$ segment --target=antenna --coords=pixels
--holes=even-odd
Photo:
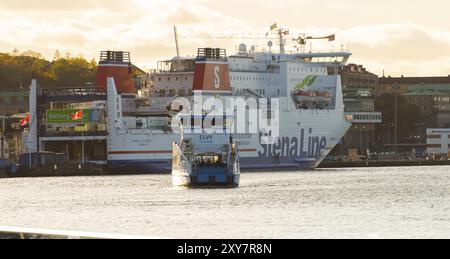
[[[279,38],[280,44],[279,42],[280,46],[280,54],[285,54],[285,41],[283,35],[284,37],[284,33],[282,29],[279,29]]]
[[[178,35],[177,28],[178,27],[174,26],[174,31],[175,43],[176,47],[177,59],[180,59],[180,52],[179,48]]]

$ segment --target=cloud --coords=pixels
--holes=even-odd
[[[93,0],[78,0],[74,1],[56,0],[48,0],[44,1],[38,0],[26,0],[26,4],[23,0],[18,1],[16,0],[2,0],[0,3],[0,10],[22,12],[27,12],[31,11],[44,12],[63,11],[70,12],[76,12],[84,10],[102,9],[111,10],[124,10],[128,7],[127,1],[113,0],[109,0],[105,2]]]
[[[415,24],[408,23],[406,24],[388,24],[365,26],[360,26],[341,31],[340,34],[347,43],[357,59],[368,64],[374,64],[373,68],[379,73],[384,69],[388,69],[397,75],[402,74],[418,74],[425,75],[434,71],[433,75],[440,74],[447,75],[450,71],[450,65],[447,65],[450,57],[450,32],[446,31],[438,31],[434,29]]]
[[[290,28],[292,37],[297,36],[301,33],[320,36],[335,33],[338,39],[335,43],[321,42],[313,42],[313,50],[339,50],[342,44],[354,52],[350,62],[361,63],[377,74],[381,74],[383,69],[392,73],[409,75],[448,74],[450,69],[450,28],[427,24],[433,17],[421,20],[411,20],[395,22],[387,21],[386,17],[391,17],[388,11],[383,12],[374,3],[369,8],[355,0],[345,1],[321,0],[247,1],[237,0],[217,1],[195,0],[190,1],[178,0],[132,0],[128,1],[116,0],[84,0],[74,1],[52,0],[45,1],[29,0],[1,0],[0,5],[0,52],[9,52],[16,48],[22,51],[29,49],[39,51],[50,59],[56,49],[76,55],[80,53],[90,58],[97,57],[99,51],[106,49],[116,49],[132,51],[133,60],[146,67],[155,67],[158,59],[171,58],[175,53],[172,25],[178,25],[182,54],[192,55],[196,53],[196,48],[208,46],[227,48],[229,53],[233,53],[241,41],[249,45],[257,45],[260,51],[267,46],[267,40],[254,40],[238,38],[226,40],[214,38],[216,34],[233,35],[250,34],[264,36],[270,24],[277,20],[279,26]],[[359,18],[348,18],[348,12],[354,12]],[[212,35],[211,38],[200,38],[191,35]],[[365,12],[367,19],[359,17]],[[315,10],[321,10],[319,16]]]
[[[183,6],[180,6],[173,12],[168,16],[166,20],[168,24],[196,24],[201,22],[205,20],[201,18],[201,17],[194,12]]]
[[[336,2],[332,2],[327,5],[327,7],[331,9],[335,9],[340,10],[347,9],[350,7],[346,4]]]

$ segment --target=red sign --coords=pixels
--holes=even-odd
[[[81,110],[77,112],[73,114],[72,115],[72,119],[73,121],[82,120],[83,116],[83,111]]]

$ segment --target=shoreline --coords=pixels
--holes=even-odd
[[[423,160],[414,160],[410,161],[406,160],[400,160],[396,161],[360,161],[338,162],[322,162],[316,169],[358,168],[372,168],[395,167],[409,167],[432,166],[450,166],[450,160],[436,161],[438,160],[431,160],[427,161]],[[22,178],[55,177],[68,177],[91,176],[115,176],[138,175],[170,175],[170,173],[166,172],[146,174],[147,173],[126,173],[114,172],[106,170],[90,170],[84,169],[79,171],[75,170],[62,171],[42,170],[43,169],[32,172],[24,172],[16,174],[0,174],[0,178]],[[283,170],[278,169],[270,170],[261,170],[257,171],[253,170],[243,170],[242,173],[268,172],[275,171],[303,171],[296,168],[286,168]]]
[[[431,160],[425,161],[427,160],[404,160],[382,161],[371,160],[367,161],[360,161],[338,162],[323,162],[316,168],[320,169],[333,168],[361,168],[382,167],[403,167],[426,166],[441,166],[450,165],[450,160]]]

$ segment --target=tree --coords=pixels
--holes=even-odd
[[[51,62],[44,59],[41,54],[33,51],[27,51],[20,53],[17,51],[11,54],[6,54],[0,53],[0,91],[26,90],[32,79],[37,79],[41,87],[72,87],[81,86],[88,83],[94,83],[97,69],[97,64],[93,61],[89,62],[81,56],[76,58],[67,57],[65,58],[61,57],[59,51],[55,51],[55,60]]]
[[[51,73],[55,79],[53,83],[53,87],[75,87],[84,85],[88,83],[92,83],[94,82],[97,70],[96,69],[96,64],[91,63],[81,57],[74,58],[61,58],[52,62],[51,67]]]

